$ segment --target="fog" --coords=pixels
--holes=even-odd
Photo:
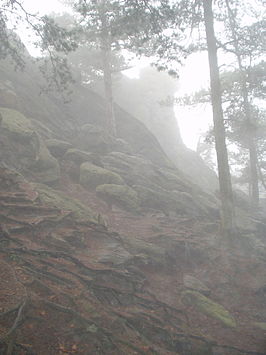
[[[59,1],[1,0],[0,8],[0,353],[29,355],[92,354],[265,355],[266,305],[266,248],[265,79],[264,13],[262,1],[251,2],[211,1],[80,1]]]

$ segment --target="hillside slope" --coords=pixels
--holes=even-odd
[[[0,138],[1,151],[0,186],[0,262],[1,266],[0,313],[0,348],[2,354],[106,354],[253,355],[265,355],[266,301],[265,247],[266,223],[264,215],[250,217],[244,209],[238,210],[239,230],[230,246],[223,241],[219,231],[217,199],[190,182],[167,158],[157,141],[143,125],[121,109],[117,109],[119,139],[103,137],[100,122],[105,119],[102,98],[82,88],[77,89],[71,103],[66,106],[50,95],[38,96],[34,75],[27,72],[16,75],[2,71]]]

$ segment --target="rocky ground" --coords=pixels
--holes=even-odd
[[[216,195],[201,189],[197,184],[197,177],[191,180],[171,163],[156,140],[144,125],[117,107],[116,112],[118,138],[106,137],[98,124],[104,120],[104,107],[102,99],[81,87],[76,91],[73,101],[67,108],[50,95],[39,97],[35,78],[24,73],[19,76],[0,66],[3,83],[0,89],[0,250],[0,354],[41,355],[85,354],[236,355],[266,355],[266,303],[266,229],[265,210],[251,216],[244,196],[237,196],[237,231],[230,241],[223,239],[219,230],[219,201]]]
[[[82,217],[78,218],[70,211],[42,203],[38,189],[10,170],[2,168],[0,173],[1,203],[0,217],[1,221],[0,259],[1,265],[1,313],[0,317],[2,354],[8,348],[10,354],[205,354],[265,354],[265,288],[260,284],[265,276],[265,260],[258,255],[243,255],[244,251],[237,248],[231,249],[230,253],[216,242],[220,238],[216,222],[183,215],[175,219],[157,211],[136,215],[116,207],[111,209],[92,192],[88,192],[65,176],[62,185],[69,196],[78,198],[95,210],[104,213],[107,227],[90,219],[89,211],[87,220]]]

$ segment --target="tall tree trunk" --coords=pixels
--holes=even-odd
[[[212,0],[203,0],[204,18],[207,41],[210,75],[211,96],[213,115],[215,143],[217,157],[219,181],[221,200],[221,211],[222,227],[225,235],[231,235],[235,227],[235,218],[232,187],[231,180],[225,136],[225,131],[223,119],[221,92],[221,87],[218,64],[216,40],[215,36],[212,4]]]
[[[108,133],[115,137],[116,135],[116,125],[114,112],[113,97],[112,73],[111,70],[111,53],[110,49],[106,48],[102,48],[103,71],[104,75],[104,90],[105,94],[106,116],[106,120],[107,118],[106,127],[106,133]]]
[[[258,161],[257,150],[255,140],[255,126],[252,121],[252,117],[248,93],[246,77],[242,62],[241,54],[238,43],[236,31],[236,22],[228,0],[226,0],[226,4],[228,12],[229,21],[231,29],[233,39],[235,54],[237,59],[240,76],[240,82],[243,100],[243,106],[245,114],[246,119],[247,131],[247,139],[249,154],[249,179],[251,199],[251,203],[254,208],[258,207],[259,201],[259,195],[258,172]]]
[[[107,0],[100,0],[100,16],[102,28],[101,44],[102,58],[103,65],[104,87],[105,96],[106,112],[106,124],[105,128],[106,134],[111,134],[112,136],[116,136],[116,125],[114,112],[113,95],[112,75],[111,52],[111,46],[110,31],[108,27],[107,14]]]

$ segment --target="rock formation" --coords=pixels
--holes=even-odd
[[[260,215],[252,219],[241,209],[242,222],[229,251],[219,233],[218,202],[215,197],[187,179],[185,174],[171,162],[156,139],[142,123],[117,106],[118,139],[102,135],[101,123],[104,119],[103,98],[85,88],[77,86],[71,102],[66,104],[50,94],[38,95],[34,70],[15,74],[1,64],[0,73],[2,80],[0,138],[1,155],[0,174],[0,352],[4,354],[46,355],[69,354],[114,354],[247,355],[265,355],[266,294],[265,245],[266,220]]]

